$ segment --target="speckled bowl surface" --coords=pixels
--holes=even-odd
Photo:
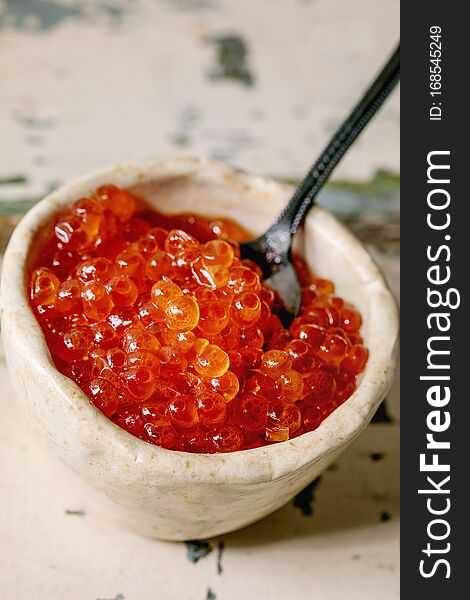
[[[161,212],[195,212],[203,215],[231,217],[257,235],[266,229],[286,202],[292,190],[272,180],[248,174],[214,161],[192,158],[175,158],[120,165],[91,174],[68,184],[39,202],[24,218],[14,232],[5,255],[1,290],[2,328],[6,356],[12,378],[22,401],[36,428],[56,456],[73,472],[98,511],[119,524],[147,536],[171,540],[205,538],[237,529],[261,518],[280,507],[331,464],[368,423],[390,386],[395,366],[398,328],[396,306],[379,270],[360,242],[326,210],[316,207],[308,215],[303,232],[298,234],[296,245],[316,274],[334,281],[339,295],[355,305],[364,317],[363,335],[371,356],[359,386],[351,398],[327,418],[318,429],[289,441],[260,448],[227,454],[201,455],[166,450],[142,441],[116,426],[96,409],[76,384],[55,369],[41,330],[29,306],[25,283],[25,274],[37,248],[37,234],[62,208],[107,182],[130,189]]]

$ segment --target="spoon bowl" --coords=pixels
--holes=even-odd
[[[282,319],[284,326],[288,327],[300,308],[301,296],[300,285],[291,264],[291,246],[294,236],[313,204],[317,195],[338,163],[398,83],[400,68],[400,46],[395,51],[354,108],[332,137],[317,160],[310,169],[277,219],[265,233],[253,240],[240,245],[242,257],[254,260],[261,268],[266,279],[266,283],[280,295],[284,305]]]

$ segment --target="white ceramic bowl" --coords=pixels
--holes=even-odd
[[[213,161],[190,158],[179,158],[121,165],[89,175],[66,185],[39,202],[24,218],[14,232],[5,255],[1,291],[2,323],[5,351],[12,379],[40,437],[45,437],[54,454],[74,472],[101,512],[126,527],[147,536],[171,540],[205,538],[241,528],[278,509],[325,469],[366,426],[389,388],[395,366],[398,327],[396,306],[379,270],[360,242],[327,211],[318,207],[311,211],[297,240],[298,247],[316,273],[335,282],[338,294],[354,304],[364,316],[363,335],[371,356],[361,382],[353,396],[325,420],[318,429],[289,441],[260,448],[227,454],[201,455],[166,450],[144,442],[116,426],[96,409],[76,384],[55,369],[41,330],[29,306],[25,283],[25,273],[37,247],[37,233],[56,213],[75,200],[90,193],[100,184],[111,183],[130,189],[162,212],[192,211],[204,215],[231,217],[256,234],[261,233],[273,220],[289,197],[291,188],[268,179],[247,174]]]

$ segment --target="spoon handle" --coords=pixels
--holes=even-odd
[[[394,88],[399,79],[400,67],[400,46],[398,46],[394,53],[347,118],[333,136],[318,159],[311,168],[295,192],[293,196],[277,220],[271,227],[271,231],[281,228],[285,231],[287,227],[291,237],[295,234],[298,228],[303,221],[317,194],[337,164],[354,141]]]

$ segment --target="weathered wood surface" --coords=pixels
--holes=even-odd
[[[19,216],[48,191],[73,176],[121,160],[179,153],[210,155],[254,171],[294,181],[300,177],[398,37],[398,0],[171,0],[0,0],[0,253]],[[240,598],[350,600],[398,599],[399,437],[398,381],[376,419],[337,464],[289,505],[251,528],[206,543],[170,544],[141,539],[99,522],[43,453],[17,407],[5,365],[0,360],[0,598],[7,600],[149,600],[232,600]],[[398,173],[399,97],[397,91],[341,165],[333,182],[319,200],[334,210],[371,247],[398,298],[399,206]]]

